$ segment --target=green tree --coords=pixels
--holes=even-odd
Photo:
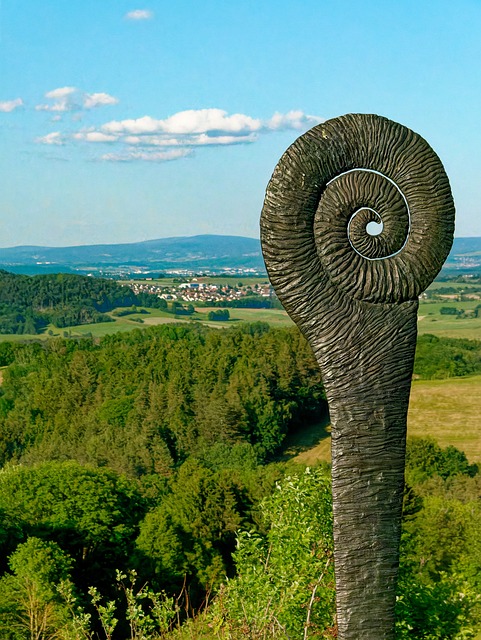
[[[144,516],[145,507],[135,484],[109,470],[83,466],[75,462],[50,462],[27,467],[21,466],[5,468],[0,473],[0,508],[25,536],[30,535],[57,542],[73,559],[76,581],[86,586],[95,575],[101,583],[108,584],[114,574],[115,568],[123,568],[132,550],[139,520]]]
[[[227,572],[232,572],[231,556],[235,543],[235,532],[244,521],[244,514],[251,505],[236,474],[224,468],[213,472],[191,457],[181,467],[171,483],[171,490],[162,500],[160,504],[149,513],[141,524],[137,544],[140,566],[157,586],[180,588],[185,577],[195,603],[199,603],[205,593],[217,587]]]
[[[437,475],[444,479],[457,474],[463,474],[473,477],[478,471],[477,465],[473,464],[469,464],[465,453],[454,447],[450,446],[443,448],[432,438],[413,437],[408,439],[406,453],[406,464],[407,474],[410,484],[416,484],[433,476]]]
[[[418,337],[414,367],[414,373],[424,379],[441,379],[456,376],[465,376],[481,371],[481,345],[480,341],[462,339],[446,338],[426,334]]]
[[[414,488],[409,491],[404,512],[397,608],[397,637],[401,639],[462,640],[475,637],[475,629],[481,630],[481,546],[480,542],[481,514],[479,500],[481,481],[476,465],[469,465],[464,453],[452,447],[442,448],[432,439],[412,439],[408,441],[407,476]]]
[[[208,314],[208,320],[211,321],[228,321],[230,318],[230,314],[228,309],[220,309],[218,310],[210,311]]]
[[[3,576],[0,580],[0,637],[11,640],[52,640],[68,636],[71,619],[70,613],[64,598],[60,595],[59,587],[70,582],[69,574],[72,562],[56,543],[44,541],[31,536],[11,555],[9,562],[11,573]]]

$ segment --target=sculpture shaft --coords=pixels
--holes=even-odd
[[[332,468],[334,523],[334,542],[339,638],[343,640],[392,640],[394,636],[394,616],[403,495],[406,422],[415,346],[417,305],[407,303],[400,307],[396,305],[370,306],[357,320],[358,328],[365,336],[360,342],[355,330],[345,337],[341,327],[339,339],[328,352],[317,350],[321,370],[329,372],[324,381],[330,409],[332,429]],[[383,331],[373,335],[372,328],[377,326],[374,315],[383,317]],[[320,341],[318,336],[313,342],[314,350]]]

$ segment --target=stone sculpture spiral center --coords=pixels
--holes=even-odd
[[[340,640],[393,640],[395,594],[398,564],[403,487],[407,412],[416,340],[418,297],[437,275],[451,248],[454,229],[454,206],[449,183],[439,158],[424,139],[402,125],[376,115],[351,114],[322,123],[299,138],[282,156],[268,185],[261,220],[261,240],[267,269],[272,283],[285,308],[307,338],[320,366],[331,415],[334,530],[338,627]],[[367,228],[372,221],[382,225],[381,233],[372,236]]]

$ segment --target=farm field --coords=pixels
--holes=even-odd
[[[418,324],[418,334],[433,334],[441,337],[458,338],[463,338],[473,340],[481,340],[481,318],[457,318],[453,316],[439,316],[436,318],[431,318],[427,316],[420,316]]]
[[[423,334],[428,333],[444,337],[475,339],[481,339],[481,317],[465,317],[454,315],[442,315],[440,312],[441,308],[446,307],[465,311],[474,310],[479,304],[479,300],[473,300],[460,302],[456,301],[437,302],[420,302],[418,316],[418,333]]]
[[[230,321],[210,322],[206,318],[209,312],[219,308],[213,307],[198,307],[194,315],[188,317],[176,316],[154,309],[149,309],[149,315],[141,314],[135,314],[115,319],[115,323],[108,323],[78,326],[54,331],[57,335],[63,335],[63,331],[70,330],[72,335],[84,335],[88,333],[99,337],[107,334],[171,322],[189,322],[196,321],[220,328],[230,327],[239,322],[266,322],[274,326],[290,326],[294,324],[285,311],[278,309],[252,309],[230,308]],[[420,334],[428,333],[445,337],[476,339],[481,339],[481,318],[465,318],[447,315],[442,315],[438,312],[442,306],[455,306],[459,308],[473,309],[476,305],[475,301],[459,303],[421,303],[419,314],[418,330]],[[143,320],[141,324],[137,319]]]
[[[452,445],[464,451],[471,462],[481,463],[481,413],[480,409],[481,385],[481,376],[468,377],[437,380],[413,381],[408,417],[408,436],[433,436],[441,446]]]
[[[479,402],[481,387],[481,376],[475,376],[440,380],[419,380],[413,382],[408,416],[408,436],[432,437],[443,447],[451,445],[465,452],[470,462],[481,463],[481,412],[479,408]],[[292,457],[297,461],[304,464],[313,464],[317,461],[330,461],[330,429],[327,419],[290,437],[286,450],[286,457]]]
[[[232,326],[233,323],[238,322],[266,322],[274,326],[292,326],[293,323],[285,311],[281,309],[252,309],[230,308],[229,307],[230,319],[227,323],[216,322],[215,324],[222,324],[225,326]],[[197,310],[208,315],[208,312],[216,309],[215,307],[209,308],[200,308]]]
[[[256,284],[266,284],[269,282],[267,276],[253,276],[237,274],[238,275],[199,276],[194,279],[190,276],[183,278],[179,276],[172,277],[168,276],[163,278],[141,279],[132,278],[128,280],[129,283],[144,284],[150,284],[168,287],[177,285],[182,282],[187,281],[194,281],[200,283],[216,284],[220,286],[229,285],[233,286],[239,283],[248,284],[252,286]]]
[[[198,321],[217,328],[232,326],[238,322],[254,322],[259,321],[266,322],[275,326],[289,326],[293,324],[286,312],[280,309],[252,309],[230,308],[230,321],[224,321],[208,322],[207,317],[208,312],[219,308],[199,307],[194,315],[185,317],[177,316],[155,309],[149,309],[149,314],[135,314],[114,318],[115,322],[80,325],[67,327],[59,329],[53,326],[49,326],[46,333],[38,335],[12,334],[0,334],[0,341],[16,341],[48,339],[48,330],[53,331],[53,336],[63,336],[65,331],[71,337],[78,337],[90,334],[95,337],[99,337],[120,331],[128,331],[133,329],[174,322],[187,322]],[[476,305],[475,301],[466,302],[444,303],[432,302],[420,303],[418,327],[419,335],[427,333],[444,337],[475,339],[481,339],[481,318],[469,317],[465,318],[452,315],[441,315],[439,311],[442,306],[451,306],[461,309],[473,309]]]
[[[197,321],[212,327],[225,328],[240,322],[254,322],[258,321],[267,322],[275,326],[288,326],[293,324],[286,312],[278,309],[229,309],[231,317],[229,321],[209,321],[207,317],[209,312],[219,308],[200,308],[191,316],[178,316],[156,309],[148,308],[149,314],[139,313],[115,318],[111,313],[107,314],[114,318],[114,322],[78,325],[60,328],[50,325],[44,333],[38,335],[20,334],[0,334],[0,341],[46,340],[50,337],[83,337],[87,336],[100,337],[118,332],[129,331],[167,323],[192,322]],[[48,331],[52,332],[49,336]]]
[[[443,281],[435,281],[429,286],[428,290],[433,291],[449,288],[459,290],[468,293],[471,291],[475,292],[480,288],[480,284],[469,282],[469,280],[464,280],[463,282]]]

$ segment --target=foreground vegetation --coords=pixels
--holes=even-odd
[[[266,638],[335,638],[331,493],[328,467],[313,468],[242,465],[224,454],[224,464],[215,468],[193,457],[156,487],[120,476],[111,471],[70,462],[41,463],[31,466],[7,466],[0,475],[1,543],[6,559],[0,579],[0,637],[18,640],[29,638],[130,638],[141,639],[168,638],[255,639]],[[481,521],[479,473],[456,448],[440,449],[434,441],[419,439],[409,445],[397,615],[397,639],[469,639],[480,629]],[[230,569],[213,560],[222,547]]]
[[[295,437],[327,426],[326,406],[319,371],[308,346],[294,326],[274,328],[265,323],[232,325],[227,331],[188,323],[150,327],[103,337],[0,344],[3,383],[0,394],[0,637],[10,640],[164,638],[193,639],[336,638],[329,466],[295,455]],[[481,365],[481,344],[475,341],[446,339],[428,335],[419,338],[410,419],[410,433],[433,434],[444,444],[455,442],[459,448],[442,446],[424,437],[409,443],[398,605],[397,639],[468,640],[481,630],[481,478],[476,464],[481,458],[475,426]],[[453,430],[440,426],[441,411],[446,411]]]

